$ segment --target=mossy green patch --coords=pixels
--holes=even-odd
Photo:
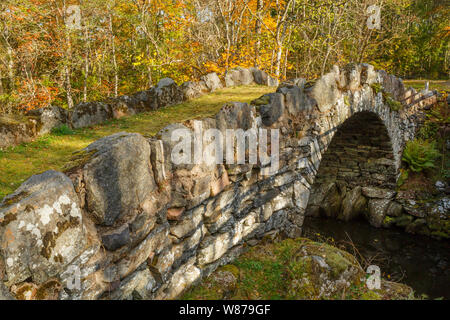
[[[373,83],[372,85],[371,83],[371,88],[373,89],[376,94],[379,94],[377,93],[382,92],[383,88],[381,84],[379,83]]]
[[[350,106],[350,100],[348,96],[346,94],[344,97],[344,103],[346,106]]]
[[[389,107],[391,110],[392,111],[397,111],[401,110],[402,106],[402,104],[398,101],[394,99],[391,95],[387,94],[385,96],[385,102]]]
[[[393,222],[397,225],[396,226],[404,228],[411,224],[414,219],[414,217],[410,215],[405,214],[398,217],[394,218]]]
[[[450,91],[450,81],[448,80],[404,80],[403,82],[406,88],[407,87],[412,87],[417,90],[422,90],[425,88],[426,82],[429,82],[429,89],[431,90],[446,91]]]
[[[232,264],[220,268],[200,284],[192,288],[180,298],[185,299],[362,299],[366,300],[383,299],[396,293],[395,289],[389,292],[382,290],[370,291],[364,283],[365,274],[359,265],[356,258],[347,252],[324,243],[315,242],[302,238],[298,239],[288,239],[278,243],[270,243],[260,244],[251,248]],[[223,288],[215,283],[215,274],[225,271],[235,274],[239,274],[238,280],[231,293],[224,295]],[[340,286],[341,280],[334,282],[335,287],[332,295],[324,295],[324,290],[330,290],[325,286],[333,285],[333,281],[352,273],[349,278],[350,286]],[[323,281],[324,275],[327,277],[331,275],[331,282]],[[404,298],[401,294],[396,298]]]
[[[252,105],[258,106],[265,105],[269,104],[270,100],[270,96],[268,95],[264,95],[260,97],[259,98],[252,101],[249,103]]]
[[[61,169],[65,172],[69,172],[75,169],[83,167],[83,166],[93,158],[97,151],[97,150],[94,149],[90,151],[87,151],[84,149],[73,153],[71,158],[70,159]]]

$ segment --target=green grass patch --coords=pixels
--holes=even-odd
[[[428,83],[429,81],[429,89],[431,90],[444,91],[450,91],[450,81],[448,80],[403,80],[405,87],[412,87],[417,90],[419,91],[424,89],[427,81]]]
[[[305,238],[287,239],[278,243],[263,243],[251,248],[230,265],[223,266],[206,278],[198,285],[191,288],[179,298],[189,300],[217,300],[224,299],[241,300],[310,299],[361,299],[365,300],[380,299],[404,299],[412,290],[406,286],[382,280],[382,289],[372,293],[368,288],[363,280],[367,275],[359,266],[356,258],[347,252],[325,243],[315,242]],[[329,281],[338,281],[346,272],[348,281],[350,281],[348,288],[333,288]],[[327,265],[322,268],[316,261],[320,260]],[[386,286],[395,286],[394,290],[385,290]],[[331,291],[329,296],[323,295],[324,291]],[[228,270],[228,279],[223,276]],[[327,282],[329,286],[328,290],[325,286]],[[230,275],[230,271],[234,276]]]
[[[191,119],[198,119],[215,115],[225,103],[233,101],[246,102],[248,103],[264,94],[273,92],[274,88],[263,86],[252,85],[238,87],[226,88],[190,101],[173,106],[162,108],[158,110],[106,122],[106,123],[88,128],[77,129],[72,131],[68,128],[59,127],[53,132],[30,143],[8,148],[0,151],[0,200],[20,186],[25,180],[31,176],[51,169],[60,171],[74,152],[86,147],[99,138],[123,131],[140,133],[145,136],[155,135],[159,130],[172,123],[181,122]]]
[[[56,136],[71,135],[75,133],[72,129],[71,129],[65,124],[60,126],[59,126],[52,129],[51,132],[52,134]]]

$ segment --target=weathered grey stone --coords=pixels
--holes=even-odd
[[[257,223],[259,214],[256,212],[250,212],[247,216],[236,222],[232,231],[213,236],[210,236],[204,239],[201,244],[201,248],[198,252],[197,257],[197,261],[199,265],[205,265],[217,260],[225,254],[228,249],[236,245],[246,238],[250,234],[257,229],[261,225]]]
[[[7,288],[7,287],[4,286],[2,282],[0,282],[0,301],[13,300],[14,300],[14,298],[11,294]]]
[[[342,201],[342,197],[338,187],[335,183],[333,183],[328,185],[327,192],[320,206],[320,207],[322,211],[325,215],[327,217],[337,217],[337,216],[340,211],[340,209]]]
[[[403,100],[403,98],[405,95],[405,88],[402,80],[392,75],[387,74],[384,70],[379,70],[378,73],[380,79],[381,77],[381,81],[382,86],[386,92],[389,92],[395,100],[399,101]]]
[[[325,216],[348,220],[363,211],[372,225],[386,225],[385,220],[415,233],[423,229],[428,219],[416,219],[409,214],[426,215],[447,219],[447,200],[434,203],[426,210],[416,209],[407,199],[391,201],[405,140],[414,139],[418,106],[393,111],[385,104],[381,93],[375,96],[370,84],[378,82],[395,98],[401,94],[403,86],[401,79],[376,71],[370,65],[350,65],[340,71],[338,67],[311,85],[300,78],[282,84],[275,93],[266,95],[247,104],[235,103],[226,104],[215,118],[188,121],[166,127],[151,139],[124,133],[102,139],[75,155],[65,171],[76,187],[74,197],[80,199],[80,207],[86,211],[81,238],[86,242],[69,264],[55,256],[48,271],[26,269],[12,284],[8,273],[2,274],[11,263],[0,248],[0,277],[14,295],[17,289],[28,288],[27,295],[54,278],[66,285],[73,275],[73,267],[80,268],[81,288],[56,292],[60,299],[144,299],[176,297],[192,284],[222,264],[237,257],[245,248],[270,232],[289,237],[300,237],[305,215]],[[223,133],[228,129],[259,129],[261,125],[280,130],[280,169],[275,176],[264,176],[265,165],[210,165],[193,163],[173,163],[172,152],[179,141],[172,141],[172,133],[177,129],[184,129],[183,138],[200,126],[205,130],[216,127]],[[219,78],[214,74],[197,83],[187,82],[180,87],[170,78],[162,79],[156,87],[132,95],[109,99],[105,105],[95,103],[74,117],[82,125],[154,109],[200,95],[221,86]],[[257,68],[232,70],[225,76],[227,85],[246,84],[250,82],[269,84],[273,79]],[[22,247],[11,256],[13,260],[23,252],[34,258],[37,231],[31,227]],[[6,210],[25,212],[29,207],[14,208],[14,203],[25,201],[20,197],[7,198],[7,205],[0,208],[0,213]],[[4,228],[16,222],[7,218],[0,221],[0,236],[9,241],[9,231]],[[39,125],[39,115],[30,117],[29,136],[36,136]],[[328,260],[312,255],[312,265],[327,270]],[[419,93],[420,108],[427,106],[430,93]],[[35,278],[50,278],[37,286]],[[402,216],[402,204],[409,215]],[[46,241],[54,246],[50,234]],[[395,219],[384,219],[386,213]],[[189,144],[194,152],[194,144],[192,139]],[[49,197],[51,208],[55,200]],[[58,233],[53,229],[46,232]]]
[[[267,232],[271,230],[278,229],[282,229],[284,226],[287,220],[288,215],[288,211],[286,210],[278,210],[280,211],[273,212],[269,219],[267,221],[264,226],[264,232]]]
[[[42,174],[33,176],[25,182],[12,194],[4,198],[0,208],[0,238],[3,245],[0,251],[4,264],[7,277],[6,285],[10,286],[22,282],[31,276],[33,283],[40,284],[62,272],[67,264],[80,254],[84,247],[86,242],[81,213],[77,196],[70,179],[63,174],[55,171],[48,171]]]
[[[386,215],[395,217],[399,217],[402,213],[403,209],[402,205],[395,201],[391,201],[389,205],[386,212]]]
[[[206,210],[204,214],[205,219],[209,219],[211,217],[216,213],[231,205],[231,203],[235,200],[238,195],[237,196],[236,190],[232,189],[229,189],[219,194],[216,199],[209,202],[208,203],[206,207]]]
[[[208,89],[204,81],[195,82],[190,81],[186,82],[185,82],[181,85],[181,89],[183,93],[186,100],[197,98],[207,93]]]
[[[88,210],[96,220],[98,224],[113,225],[116,220],[134,210],[145,201],[146,197],[156,187],[150,162],[150,146],[146,139],[139,134],[123,133],[118,133],[99,140],[88,146],[83,152],[92,155],[82,169],[86,186],[87,206]]]
[[[205,84],[208,89],[208,90],[212,92],[217,90],[223,88],[223,86],[219,78],[216,73],[210,73],[202,77],[201,78],[201,79]]]
[[[172,188],[172,206],[177,207],[186,207],[188,210],[198,205],[208,198],[210,197],[211,191],[210,185],[213,177],[213,173],[207,167],[199,165],[191,169],[193,170],[181,169],[177,169],[174,173]]]
[[[39,130],[39,121],[34,117],[28,117],[24,120],[19,120],[9,116],[3,115],[0,118],[0,148],[3,148],[28,142],[32,141],[36,136]]]
[[[233,226],[235,222],[235,220],[232,214],[231,210],[225,210],[223,211],[217,211],[205,221],[207,227],[209,232],[211,233],[215,233],[221,230],[221,232],[229,231]],[[226,229],[224,228],[227,227]]]
[[[169,180],[172,178],[171,169],[170,163],[168,163],[168,155],[166,155],[167,148],[164,148],[164,144],[162,140],[148,140],[151,147],[151,163],[155,180],[158,185],[161,186],[165,184]]]
[[[168,247],[169,243],[168,236],[169,232],[169,228],[168,224],[158,226],[148,235],[144,241],[134,248],[122,259],[117,263],[118,273],[120,278],[124,278],[132,272],[148,258],[150,258],[160,253]]]
[[[271,201],[273,211],[278,211],[282,209],[293,207],[293,187],[291,187],[281,192],[273,199]]]
[[[362,85],[366,84],[371,85],[377,81],[378,77],[378,75],[376,71],[375,70],[374,66],[365,63],[361,65],[362,67],[360,79],[361,81],[361,85]]]
[[[369,222],[372,226],[377,227],[381,227],[386,214],[386,211],[391,201],[392,200],[386,199],[371,199],[368,203],[368,208]]]
[[[71,119],[71,123],[74,128],[79,128],[86,127],[102,123],[108,120],[113,118],[113,114],[111,106],[105,103],[101,102],[89,102],[76,105],[72,113]]]
[[[242,68],[236,68],[234,69],[228,70],[225,76],[225,81],[226,87],[238,86],[243,85],[249,85],[253,83],[254,79],[252,71],[248,69]]]
[[[296,207],[302,210],[305,210],[307,206],[310,195],[310,191],[305,185],[298,181],[297,180],[294,184],[294,199]]]
[[[173,79],[169,78],[163,78],[158,82],[157,86],[153,90],[155,97],[156,105],[155,109],[176,104],[182,102],[184,99],[184,94],[181,88],[177,86]]]
[[[255,83],[261,85],[268,85],[269,77],[266,72],[263,71],[257,68],[252,67],[252,68],[248,69],[252,72],[253,78]]]
[[[151,294],[152,290],[156,285],[156,280],[148,269],[142,269],[144,270],[139,270],[130,275],[121,281],[118,289],[111,293],[106,296],[107,299],[116,300],[143,299],[147,299]]]
[[[281,118],[284,113],[285,107],[284,102],[284,98],[283,94],[279,93],[272,93],[274,94],[269,94],[270,100],[269,104],[260,106],[259,111],[261,116],[262,124],[266,126],[271,126]]]
[[[197,253],[195,251],[203,238],[207,234],[207,230],[205,226],[201,224],[195,231],[192,235],[186,238],[181,242],[177,244],[174,244],[170,250],[170,254],[174,256],[173,257],[174,263],[180,260],[184,260],[187,255],[189,258]]]
[[[121,101],[128,107],[128,111],[132,114],[133,112],[138,113],[157,109],[157,103],[156,98],[154,94],[154,88],[138,92],[131,96],[122,96],[117,99]]]
[[[285,81],[280,84],[277,90],[278,90],[283,87],[297,86],[298,87],[302,90],[304,89],[306,83],[306,79],[302,78],[296,78],[292,79],[289,79]]]
[[[345,87],[347,90],[356,91],[359,87],[361,83],[361,69],[362,69],[361,65],[355,64],[348,64],[350,65],[345,66],[344,71],[343,69],[341,73],[345,78]]]
[[[342,206],[341,211],[338,216],[338,220],[339,219],[346,221],[352,220],[362,213],[363,213],[365,209],[367,204],[367,200],[362,195],[360,186],[358,186],[347,192],[342,202]]]
[[[61,107],[55,106],[49,106],[42,108],[38,109],[29,111],[27,114],[31,116],[34,116],[39,118],[40,125],[38,127],[39,129],[37,133],[39,135],[43,135],[49,133],[52,129],[62,125],[69,125],[69,112]]]
[[[326,112],[336,103],[339,98],[341,94],[337,86],[336,79],[337,75],[333,72],[330,72],[321,77],[314,85],[311,90],[311,95],[316,101],[320,112]]]
[[[395,194],[395,191],[380,188],[372,187],[363,187],[362,190],[362,194],[367,197],[371,198],[388,199],[392,198]]]
[[[125,225],[115,230],[109,232],[102,235],[102,240],[103,244],[107,250],[112,251],[116,250],[121,247],[129,243],[130,239],[130,232],[128,224]]]
[[[230,182],[227,171],[223,170],[223,172],[218,178],[214,178],[212,182],[211,183],[211,196],[215,196],[221,192],[229,185],[230,185]]]
[[[138,110],[140,109],[138,105],[137,101],[126,101],[129,100],[123,97],[119,97],[115,99],[111,99],[109,102],[110,107],[111,105],[112,117],[115,119],[119,119],[123,117],[135,114],[139,112],[139,111],[142,112],[146,109]]]
[[[277,92],[284,94],[285,98],[285,107],[291,116],[296,117],[301,112],[312,111],[313,103],[309,97],[305,94],[303,90],[297,86],[287,86],[285,87],[281,87],[277,89]]]
[[[256,123],[255,114],[256,112],[254,107],[245,103],[234,102],[232,103],[225,104],[217,114],[216,117],[216,124],[218,129],[223,132],[227,129],[241,129],[245,131],[251,128],[255,127]]]
[[[197,262],[200,266],[208,264],[220,258],[231,246],[232,237],[229,232],[228,232],[217,235],[206,237],[202,242],[199,249],[197,253]]]
[[[193,209],[188,213],[184,215],[178,222],[170,227],[170,233],[180,239],[181,239],[190,234],[196,229],[197,229],[202,221],[203,215],[205,209],[203,205]]]
[[[156,292],[154,298],[158,300],[174,299],[179,296],[187,289],[194,284],[201,278],[202,272],[198,267],[194,265],[196,259],[191,259],[182,266],[174,273],[169,281]]]

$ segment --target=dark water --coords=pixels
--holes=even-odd
[[[306,218],[304,225],[303,236],[316,240],[322,240],[330,236],[336,241],[336,245],[345,247],[349,252],[363,256],[366,261],[379,266],[384,278],[407,284],[413,288],[417,294],[425,294],[430,298],[443,298],[450,301],[450,241],[438,241],[428,237],[409,234],[397,229],[378,229],[370,226],[367,221],[359,221],[343,222],[332,219],[322,219]],[[351,247],[349,239],[351,239],[359,254]]]

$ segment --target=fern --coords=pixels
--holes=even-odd
[[[424,170],[435,168],[434,161],[441,155],[437,149],[436,150],[435,142],[430,142],[426,140],[416,139],[411,141],[408,141],[403,154],[402,160],[407,163],[410,169],[414,172],[420,172]]]

